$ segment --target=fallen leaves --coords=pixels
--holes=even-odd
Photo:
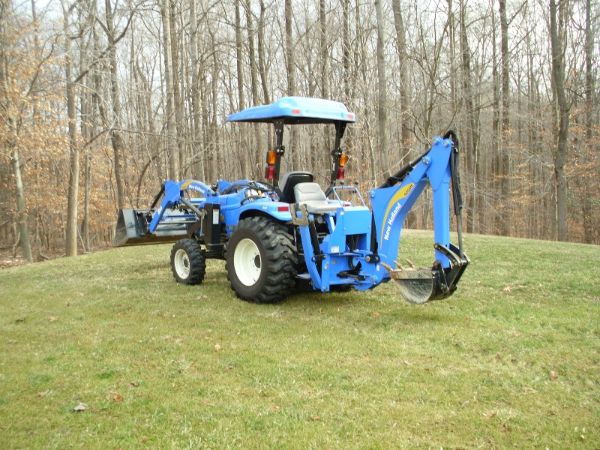
[[[86,411],[88,407],[85,403],[79,402],[73,409],[74,412],[82,412]]]
[[[497,416],[497,411],[489,411],[484,414],[484,416],[488,419],[489,419],[493,418]]]

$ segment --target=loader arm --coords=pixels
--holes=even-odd
[[[164,242],[172,242],[180,239],[188,235],[188,226],[194,224],[203,217],[202,209],[206,199],[216,195],[210,186],[195,180],[187,180],[179,181],[167,180],[162,185],[149,208],[145,209],[123,209],[119,211],[113,242],[114,246],[124,246],[148,244],[156,244]],[[182,195],[185,191],[194,191],[200,193],[200,198],[190,199]]]
[[[181,195],[184,191],[191,190],[201,193],[204,198],[214,196],[215,192],[206,184],[196,180],[190,180],[176,181],[168,180],[163,185],[160,192],[155,199],[151,208],[152,210],[162,194],[162,200],[159,208],[154,211],[151,222],[148,227],[148,232],[154,234],[165,213],[168,209],[178,205],[183,204],[196,214],[201,220],[202,214],[199,208],[200,205],[195,205]]]
[[[443,138],[436,138],[429,150],[389,179],[381,187],[371,191],[371,197],[375,228],[374,233],[375,238],[374,253],[390,272],[390,276],[409,291],[402,294],[417,303],[444,298],[452,294],[469,261],[462,249],[462,231],[460,227],[462,203],[460,193],[457,162],[458,144],[454,133],[450,132]],[[403,268],[397,261],[400,238],[405,218],[428,184],[432,190],[435,261],[431,269]],[[450,188],[453,190],[454,212],[457,218],[458,246],[450,242]]]

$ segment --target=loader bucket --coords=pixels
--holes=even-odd
[[[187,235],[187,225],[188,221],[180,214],[181,218],[175,217],[175,220],[165,220],[165,223],[160,225],[155,233],[149,233],[148,228],[149,218],[152,212],[151,210],[144,210],[124,209],[119,211],[113,242],[113,246],[130,246],[152,244],[157,244],[176,241]]]

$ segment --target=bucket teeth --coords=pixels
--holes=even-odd
[[[407,263],[409,267],[411,269],[416,269],[416,265],[409,259],[407,257],[406,261],[406,265]],[[406,270],[398,259],[394,262],[396,263],[396,267],[400,270]]]

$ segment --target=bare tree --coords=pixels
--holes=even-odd
[[[175,179],[179,177],[179,157],[175,141],[176,126],[174,120],[174,91],[173,86],[171,42],[170,4],[170,0],[161,0],[162,35],[163,57],[163,67],[165,91],[166,103],[166,114],[165,139],[168,157],[169,157],[169,176]]]
[[[560,31],[564,30],[564,21],[568,5],[566,0],[561,1],[558,7],[555,0],[550,0],[550,32],[553,87],[557,109],[557,119],[558,125],[556,149],[554,153],[554,166],[556,197],[557,231],[559,240],[566,241],[568,237],[567,220],[567,189],[566,178],[564,173],[568,149],[567,144],[569,129],[569,114],[570,108],[565,91],[564,36]]]
[[[14,81],[11,77],[9,67],[9,51],[12,47],[9,36],[13,31],[9,29],[8,18],[12,13],[12,5],[3,3],[0,7],[0,108],[6,121],[7,133],[3,140],[11,159],[16,191],[17,242],[20,246],[23,256],[29,263],[33,260],[29,235],[27,205],[21,167],[22,163],[18,143],[18,117],[14,116],[20,111],[18,105],[11,105],[11,93],[15,91]],[[35,4],[32,2],[32,9],[35,18]],[[31,83],[38,77],[35,73]]]
[[[508,32],[508,25],[506,7],[506,0],[499,0],[499,8],[501,35],[501,57],[502,65],[501,74],[502,122],[502,131],[501,135],[502,139],[499,173],[501,181],[501,191],[503,218],[501,222],[501,230],[502,234],[509,234],[511,225],[511,209],[510,186],[510,151],[508,135],[510,127],[509,110],[509,92],[510,88],[509,69]]]
[[[114,28],[112,7],[110,0],[105,0],[105,28],[108,44],[108,50],[110,70],[110,88],[112,108],[112,118],[110,126],[110,134],[114,157],[114,171],[116,186],[116,200],[118,209],[123,209],[125,206],[125,192],[123,167],[124,149],[124,143],[121,134],[122,125],[121,120],[122,115],[118,80],[117,75],[116,37]]]
[[[65,55],[64,65],[66,85],[66,95],[68,126],[69,150],[69,173],[68,196],[66,228],[66,256],[77,256],[78,248],[78,238],[77,234],[78,226],[79,167],[80,163],[79,158],[79,149],[77,141],[76,93],[75,86],[73,79],[73,55],[71,43],[72,39],[70,23],[70,16],[76,4],[67,5],[63,1],[62,5],[63,13],[63,24]]]
[[[386,68],[384,49],[385,38],[383,13],[381,0],[376,0],[375,4],[377,24],[377,64],[378,86],[378,149],[381,154],[387,155],[387,91]],[[377,158],[375,161],[378,164]]]

